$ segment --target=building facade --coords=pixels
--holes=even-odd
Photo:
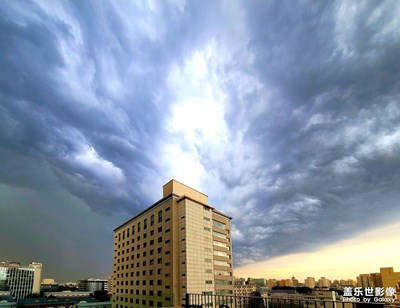
[[[219,212],[208,204],[208,196],[177,181],[172,180],[163,186],[163,198],[139,214],[135,216],[114,230],[113,304],[115,308],[128,307],[179,307],[185,303],[185,297],[187,293],[198,294],[214,294],[233,295],[231,224],[231,217]]]
[[[90,278],[88,279],[80,280],[78,286],[78,290],[81,291],[93,292],[98,291],[108,291],[108,280],[98,279]]]
[[[307,287],[311,288],[311,289],[315,287],[316,284],[315,279],[314,277],[307,277],[305,280],[304,285]]]
[[[400,290],[400,272],[395,272],[392,267],[386,267],[384,268],[380,268],[380,272],[378,273],[364,274],[360,274],[357,278],[357,286],[364,288],[369,287],[383,287],[385,291],[388,288],[392,288],[395,290]],[[395,296],[396,300],[400,298],[398,291]],[[385,295],[388,297],[392,297],[393,296]]]
[[[35,294],[40,293],[41,278],[42,270],[42,264],[40,263],[33,262],[27,266],[21,266],[20,263],[14,262],[0,262],[0,291],[10,291],[10,294],[17,299],[21,299],[26,298],[30,294]]]

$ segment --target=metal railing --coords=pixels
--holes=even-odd
[[[392,303],[378,302],[336,301],[330,300],[308,299],[289,299],[269,297],[253,296],[218,295],[208,294],[186,294],[185,304],[181,307],[188,308],[370,308],[377,307],[388,308],[386,307],[396,308],[400,307],[399,302]]]

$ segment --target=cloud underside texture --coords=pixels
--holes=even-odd
[[[399,217],[400,123],[398,51],[400,47],[398,26],[399,2],[391,1],[294,3],[290,1],[219,3],[209,2],[141,3],[76,2],[44,3],[3,1],[0,6],[0,101],[0,182],[10,189],[25,189],[42,192],[56,185],[98,215],[135,214],[158,199],[161,186],[181,164],[176,153],[188,157],[199,170],[199,188],[208,193],[213,204],[234,217],[234,261],[239,265],[293,252],[308,250],[342,239]],[[188,118],[201,117],[201,123],[183,125],[185,114],[178,113],[186,108]],[[195,115],[196,110],[205,110],[206,115]]]

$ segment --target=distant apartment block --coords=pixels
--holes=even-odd
[[[235,308],[249,308],[252,301],[248,298],[251,296],[257,291],[257,284],[253,281],[247,281],[247,282],[243,279],[235,279],[234,290],[234,294],[236,297]]]
[[[275,279],[268,279],[267,283],[267,287],[270,289],[271,289],[276,286],[278,285],[277,280]]]
[[[9,291],[11,295],[17,299],[21,299],[26,298],[29,294],[40,293],[41,280],[42,268],[42,264],[40,263],[33,262],[27,266],[22,266],[17,262],[0,262],[0,291]]]
[[[390,287],[400,291],[400,272],[394,272],[393,267],[386,267],[384,268],[380,268],[380,273],[360,274],[357,278],[357,286],[362,288],[371,287],[373,288],[378,287],[382,287],[385,289]],[[397,293],[397,299],[399,299],[399,293]]]
[[[177,181],[172,180],[163,186],[163,198],[155,203],[114,230],[113,296],[112,300],[114,308],[129,307],[181,307],[185,302],[186,293],[229,295],[233,295],[231,224],[231,218],[213,208],[208,202],[208,196]]]
[[[307,277],[305,280],[304,284],[305,286],[310,288],[314,288],[316,284],[315,279],[316,278],[311,277]]]
[[[321,277],[318,282],[318,286],[321,288],[329,288],[331,285],[331,281],[328,279],[324,277]]]

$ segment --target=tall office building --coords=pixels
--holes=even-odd
[[[186,294],[233,294],[232,257],[231,232],[230,217],[214,209],[208,202],[208,196],[177,181],[172,180],[163,186],[163,198],[155,203],[114,230],[113,304],[114,308],[129,307],[179,307],[184,304]]]
[[[42,270],[42,264],[40,263],[33,262],[27,266],[21,266],[20,263],[14,262],[0,262],[0,291],[10,291],[11,295],[18,299],[26,298],[30,294],[35,294],[40,293],[41,278]]]

